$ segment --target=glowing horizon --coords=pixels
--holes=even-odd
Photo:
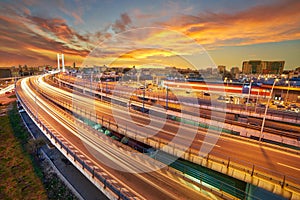
[[[188,68],[178,57],[195,58],[203,46],[216,65],[225,65],[229,69],[234,66],[241,67],[243,60],[285,60],[285,69],[292,69],[300,65],[300,59],[298,55],[300,44],[300,2],[295,0],[284,1],[280,0],[273,1],[269,0],[259,1],[225,1],[221,3],[201,1],[152,3],[128,1],[96,2],[84,3],[77,1],[44,2],[34,1],[11,2],[7,1],[1,2],[0,27],[0,40],[1,44],[0,51],[0,67],[6,67],[22,65],[34,66],[49,65],[56,66],[56,53],[64,53],[66,65],[72,65],[74,61],[80,67],[98,47],[105,48],[105,43],[118,35],[126,33],[134,43],[128,43],[119,42],[100,55],[97,59],[97,64],[108,65],[118,57],[118,62],[112,62],[116,65],[131,67],[132,65],[143,66],[148,63],[159,63],[163,65]],[[133,30],[151,27],[146,32]],[[197,49],[193,43],[197,44],[202,47]],[[128,46],[130,51],[124,52]],[[45,11],[51,9],[51,14]]]

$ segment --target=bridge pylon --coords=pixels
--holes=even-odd
[[[61,71],[60,66],[60,60],[61,58],[62,68],[62,72],[65,72],[64,58],[64,54],[57,54],[57,70]]]

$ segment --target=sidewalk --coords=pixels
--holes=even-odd
[[[44,145],[43,150],[46,154],[51,160],[54,165],[58,170],[61,174],[70,184],[77,192],[83,199],[92,200],[107,200],[108,198],[99,190],[79,171],[54,147],[52,148],[47,147],[49,146],[45,146]],[[27,112],[22,112],[21,114],[24,120],[34,136],[37,138],[40,137],[46,138],[36,125],[35,125],[26,113]]]

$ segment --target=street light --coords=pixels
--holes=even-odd
[[[168,110],[168,86],[166,86],[166,110]]]
[[[102,102],[103,100],[103,89],[101,77],[100,78],[100,88],[101,86],[100,91],[100,96]]]
[[[90,83],[90,96],[92,94],[93,80],[93,71],[91,72]]]
[[[248,96],[246,104],[246,112],[248,107],[248,106],[251,93],[251,90],[253,81],[251,78],[249,88]]]
[[[224,83],[227,83],[227,88],[228,86],[228,81],[226,76],[224,79]]]
[[[108,92],[108,87],[107,78],[105,82],[106,84],[106,97]]]
[[[255,108],[254,112],[256,113],[258,101],[258,98],[260,94],[260,90],[259,88],[258,93],[256,96]]]
[[[254,112],[256,113],[258,101],[259,101],[260,89],[259,87],[258,92],[258,94],[256,94],[256,98],[255,107],[255,111]],[[259,74],[257,82],[260,82],[261,78],[261,77]]]
[[[274,82],[272,86],[271,90],[266,106],[263,119],[261,127],[261,129],[259,137],[259,141],[261,141],[264,127],[266,118],[267,111],[269,106],[270,100],[272,97],[273,90],[275,85],[278,80],[277,77],[274,81]]]
[[[145,88],[145,83],[144,81],[143,93],[142,106],[142,111],[144,114],[145,110],[145,94],[146,86]]]
[[[288,96],[290,85],[290,81],[286,80],[286,82],[284,83],[288,84],[288,87],[285,99],[286,99],[285,103],[289,102],[288,101]]]
[[[224,85],[226,82],[225,92],[227,97],[228,85],[228,78],[226,76],[224,79]]]

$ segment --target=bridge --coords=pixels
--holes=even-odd
[[[156,114],[152,115],[150,121],[147,114],[131,109],[129,105],[124,103],[121,97],[116,97],[100,92],[100,98],[91,98],[91,94],[99,91],[88,88],[60,88],[61,83],[57,84],[48,76],[25,78],[16,83],[16,92],[19,102],[32,119],[56,147],[88,178],[105,194],[112,199],[191,199],[208,198],[239,199],[256,198],[248,193],[254,185],[289,199],[300,199],[299,151],[263,142],[254,141],[244,137],[224,133],[220,130],[215,128],[220,122],[212,120],[208,122],[211,126],[207,127],[198,126],[200,122],[195,120],[191,123],[189,113],[185,113],[180,122],[172,119],[161,120],[162,112],[169,114],[163,107],[152,107]],[[231,177],[244,183],[246,187],[233,187],[225,181],[213,180],[214,177]],[[177,136],[176,131],[182,129],[185,134]],[[198,173],[192,169],[201,169],[208,173]],[[203,147],[212,149],[207,153],[203,152]],[[207,177],[207,174],[214,172],[213,176]],[[192,142],[186,147],[186,141]],[[213,181],[220,184],[213,186]],[[130,119],[126,114],[130,113]],[[194,136],[191,141],[190,136]],[[177,162],[175,158],[180,158]],[[218,140],[215,144],[214,139]],[[117,115],[113,112],[117,111]]]

